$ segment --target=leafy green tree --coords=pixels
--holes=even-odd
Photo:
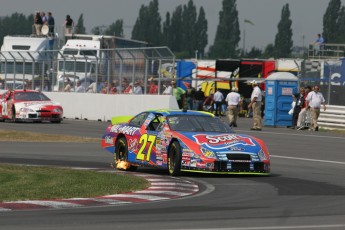
[[[203,7],[200,7],[199,13],[195,28],[196,44],[196,51],[197,49],[200,57],[204,57],[205,51],[205,47],[207,46],[208,42],[208,32],[207,34],[208,27],[208,23],[207,21],[205,12]]]
[[[329,4],[323,17],[323,36],[325,40],[326,43],[331,43],[336,42],[337,38],[338,26],[339,28],[340,24],[338,24],[339,15],[341,7],[341,0],[330,0]]]
[[[30,14],[27,18],[24,14],[18,13],[16,12],[9,16],[6,16],[1,19],[0,20],[0,43],[2,46],[3,42],[3,37],[9,35],[27,35],[34,34],[34,29],[33,25],[34,19],[33,14]]]
[[[251,49],[246,55],[247,58],[262,58],[263,55],[262,50],[259,49],[255,47],[252,47]]]
[[[291,29],[292,22],[290,18],[290,15],[289,4],[287,4],[283,6],[281,13],[281,19],[279,23],[278,24],[278,31],[275,38],[275,45],[274,43],[275,51],[275,57],[277,58],[290,57],[293,45],[292,36],[292,27]]]
[[[182,22],[182,14],[183,10],[182,5],[178,5],[172,15],[171,22],[171,31],[175,31],[172,34],[172,46],[169,48],[171,48],[173,52],[180,52],[183,50],[182,45],[183,41],[182,30],[183,23]]]
[[[149,4],[149,6],[146,6],[142,5],[139,12],[139,15],[134,26],[132,33],[132,39],[140,40],[148,42],[151,45],[155,46],[159,46],[160,45],[162,41],[161,22],[161,17],[159,13],[159,7],[158,0],[152,0]]]
[[[337,34],[337,38],[336,42],[342,44],[344,44],[345,42],[345,8],[343,5],[342,7],[339,14],[338,23],[339,25],[338,30],[339,30]]]
[[[187,56],[186,58],[193,56],[196,49],[197,49],[196,44],[196,37],[195,30],[197,15],[196,8],[192,0],[189,0],[187,5],[184,5],[183,9],[182,18],[183,25],[182,29],[183,41],[183,50],[187,52]]]
[[[147,41],[145,40],[146,36],[146,29],[148,25],[146,18],[147,18],[149,13],[148,11],[148,7],[142,5],[139,11],[139,15],[133,28],[131,38],[133,39]]]
[[[275,53],[275,49],[274,44],[268,44],[265,48],[263,55],[263,58],[270,58],[274,57]]]
[[[95,35],[100,35],[104,34],[104,29],[102,29],[106,26],[95,26],[95,27],[91,29],[91,33]]]
[[[167,47],[172,47],[173,40],[173,36],[174,32],[172,31],[171,20],[170,14],[168,11],[166,14],[165,22],[163,24],[163,31],[162,38],[163,36],[163,41],[162,45],[169,46]]]
[[[80,34],[86,34],[86,28],[84,27],[84,23],[83,14],[81,14],[78,19],[75,29],[75,33]]]
[[[237,58],[239,54],[238,44],[240,40],[240,31],[239,24],[237,7],[236,0],[223,0],[222,5],[222,10],[219,14],[219,23],[218,25],[214,43],[210,48],[210,56],[214,58]]]
[[[110,35],[115,36],[122,37],[124,36],[123,29],[123,20],[121,19],[122,20],[118,20],[110,25],[105,31],[105,35]]]

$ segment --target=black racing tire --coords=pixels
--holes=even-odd
[[[127,141],[125,137],[121,137],[116,140],[114,158],[114,164],[116,165],[117,160],[126,161],[128,161],[128,146]],[[128,171],[135,171],[137,168],[137,166],[135,166],[131,165],[129,168],[125,169],[121,169],[119,170]]]
[[[181,164],[182,158],[181,147],[178,141],[173,141],[170,146],[168,156],[168,169],[171,176],[179,176],[181,173]]]

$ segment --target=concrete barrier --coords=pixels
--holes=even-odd
[[[44,92],[51,100],[61,103],[64,110],[64,117],[71,119],[80,119],[95,120],[108,121],[114,116],[135,115],[143,111],[151,109],[178,109],[178,105],[175,97],[167,95],[137,95],[115,94],[102,94],[55,92]],[[6,91],[0,90],[0,94]]]
[[[326,105],[326,111],[321,110],[320,115],[318,120],[318,124],[321,128],[334,130],[335,129],[341,130],[345,130],[345,106]]]

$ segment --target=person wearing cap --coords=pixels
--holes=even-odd
[[[226,101],[228,105],[227,109],[228,113],[227,113],[230,127],[237,127],[237,119],[239,110],[239,106],[241,101],[240,93],[239,95],[238,90],[235,86],[231,90],[231,92],[227,94],[225,101]]]
[[[256,80],[254,80],[251,82],[253,89],[251,96],[251,100],[249,104],[248,105],[248,109],[250,109],[251,108],[253,112],[253,127],[250,129],[253,130],[262,131],[262,119],[261,115],[262,99],[262,94],[261,89],[260,89]]]

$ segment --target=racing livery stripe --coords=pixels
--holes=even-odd
[[[142,177],[150,182],[150,187],[144,190],[121,194],[107,195],[88,198],[75,198],[47,200],[36,200],[14,201],[0,203],[0,212],[3,212],[19,210],[30,210],[53,209],[76,208],[91,206],[122,205],[155,201],[174,199],[195,194],[199,191],[198,185],[193,182],[177,178],[160,176],[161,175],[152,175],[137,173],[130,173],[134,175]]]

